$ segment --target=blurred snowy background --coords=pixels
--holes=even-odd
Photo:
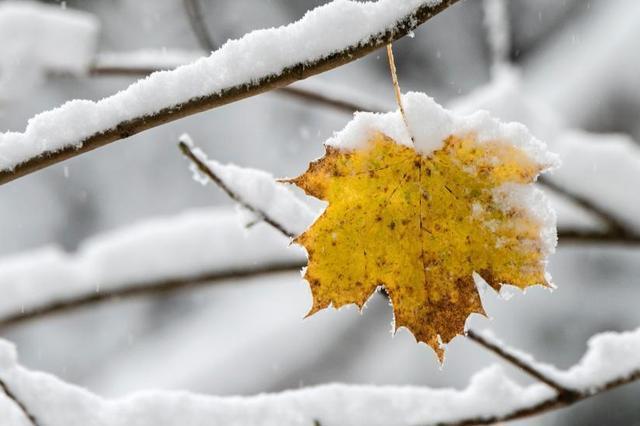
[[[116,396],[147,388],[180,389],[223,395],[275,391],[328,382],[388,384],[416,384],[463,387],[472,373],[498,360],[469,341],[458,337],[449,347],[445,366],[440,370],[433,352],[404,331],[390,336],[391,309],[382,297],[374,296],[361,317],[355,309],[329,310],[303,320],[311,300],[307,285],[295,272],[125,301],[115,301],[3,329],[1,335],[17,344],[22,363],[29,368],[46,371],[105,396]],[[491,60],[481,0],[466,0],[419,28],[413,38],[405,38],[394,45],[402,90],[423,90],[440,102],[464,109],[483,104],[510,119],[522,120],[553,148],[554,126],[586,130],[603,145],[613,138],[597,138],[600,133],[620,133],[640,142],[640,25],[640,3],[633,0],[509,0],[510,46],[509,57],[522,76],[492,81]],[[89,237],[157,217],[171,217],[194,207],[233,206],[220,190],[195,183],[176,145],[179,135],[187,131],[212,159],[268,170],[277,176],[293,176],[304,170],[308,162],[322,154],[322,142],[347,123],[351,115],[272,92],[165,125],[0,187],[0,255],[9,256],[55,244],[72,253]],[[504,340],[562,368],[574,364],[584,351],[587,337],[604,330],[630,330],[640,325],[639,292],[640,252],[637,248],[595,244],[565,245],[560,241],[558,252],[551,258],[551,271],[558,288],[553,293],[537,288],[506,301],[489,292],[482,296],[492,320],[471,319],[478,328],[490,327]],[[32,76],[33,62],[20,56],[19,37],[42,37],[35,25],[28,31],[6,35],[0,26],[0,76],[13,73],[13,83],[0,86],[0,130],[22,131],[29,117],[74,98],[99,99],[129,86],[132,77],[45,75]],[[99,22],[97,52],[121,52],[152,48],[200,50],[182,0],[114,0],[95,2],[77,0],[48,3],[92,13]],[[289,23],[323,1],[269,0],[202,1],[202,16],[218,44],[252,30]],[[349,100],[367,99],[394,108],[386,58],[383,51],[312,79]],[[558,425],[640,424],[637,383],[560,412],[522,423]],[[611,191],[623,199],[632,213],[640,207],[637,175],[621,180],[627,184],[602,192],[604,201]],[[613,164],[603,167],[594,161],[578,185],[597,185],[605,173],[617,173]],[[545,106],[533,115],[517,101],[523,97]],[[565,156],[580,154],[578,142]],[[514,376],[526,383],[527,378],[512,370]],[[80,50],[83,40],[72,40]],[[55,57],[55,49],[42,55]]]

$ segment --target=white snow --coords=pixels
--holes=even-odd
[[[94,56],[99,26],[97,19],[90,13],[69,9],[62,9],[56,5],[47,5],[33,1],[0,1],[0,99],[10,99],[16,96],[25,96],[27,90],[31,88],[48,72],[62,72],[79,74],[85,72]]]
[[[527,185],[512,183],[506,183],[493,190],[493,197],[495,202],[501,209],[505,211],[515,207],[519,207],[524,206],[532,217],[540,224],[540,238],[542,242],[542,253],[546,256],[555,252],[555,248],[557,244],[556,214],[544,192],[533,185]],[[526,243],[526,240],[521,240],[522,245]]]
[[[44,424],[52,426],[71,426],[91,424],[98,426],[151,425],[156,426],[173,425],[178,418],[181,425],[190,426],[210,424],[239,425],[255,424],[280,426],[295,425],[312,425],[315,420],[326,426],[367,424],[373,426],[432,424],[470,418],[500,416],[537,404],[554,397],[554,390],[542,384],[522,386],[510,380],[499,366],[491,366],[473,375],[466,389],[458,390],[449,388],[435,389],[411,386],[379,386],[331,384],[271,394],[263,394],[245,397],[222,397],[191,394],[186,392],[144,391],[119,399],[107,400],[78,387],[63,382],[51,375],[30,371],[17,364],[14,346],[0,339],[0,377],[31,412]],[[578,390],[588,391],[640,371],[640,329],[631,332],[598,334],[591,339],[586,353],[577,365],[565,371],[539,364],[520,352],[507,347],[503,348]],[[7,426],[25,425],[16,406],[6,404],[6,398],[0,393],[0,412],[6,411]],[[484,333],[486,338],[500,344],[493,336]]]
[[[514,122],[504,123],[494,118],[486,111],[480,111],[467,115],[459,115],[440,106],[434,99],[423,93],[410,92],[402,96],[407,122],[406,126],[399,110],[387,113],[358,112],[345,128],[328,140],[325,144],[344,149],[354,149],[363,145],[373,133],[381,132],[402,145],[412,146],[424,156],[443,146],[445,138],[452,135],[463,136],[474,134],[479,142],[502,140],[521,148],[535,161],[546,169],[551,169],[559,165],[558,156],[548,151],[544,143],[534,137],[524,125]]]
[[[0,134],[0,170],[12,169],[22,162],[46,152],[54,152],[69,146],[80,146],[87,137],[112,128],[124,121],[152,114],[160,110],[186,102],[191,99],[218,93],[226,88],[249,84],[263,77],[278,74],[288,67],[322,58],[345,48],[371,39],[410,15],[418,6],[439,4],[440,0],[382,0],[364,3],[345,0],[336,0],[306,13],[302,19],[286,26],[254,31],[237,40],[230,40],[208,57],[170,71],[160,71],[133,84],[121,92],[96,102],[85,100],[70,101],[55,109],[41,113],[30,119],[24,132],[7,132]]]
[[[235,212],[228,209],[209,208],[185,212],[175,217],[153,219],[94,237],[83,244],[76,253],[68,254],[55,245],[0,259],[0,317],[45,305],[100,291],[106,291],[126,286],[142,286],[157,280],[164,281],[169,279],[194,278],[211,273],[296,261],[303,263],[305,258],[302,250],[294,246],[289,247],[289,240],[268,225],[259,224],[247,230],[240,222]]]
[[[277,182],[273,175],[265,171],[242,167],[232,164],[224,165],[214,160],[210,160],[202,150],[195,147],[191,139],[187,134],[183,134],[179,139],[190,146],[194,155],[207,165],[228,189],[254,210],[262,213],[276,222],[291,235],[299,235],[312,224],[318,214],[303,202],[290,190],[288,185]],[[207,185],[209,178],[201,174],[195,165],[191,164],[191,169],[197,182]],[[255,217],[250,221],[260,220],[262,217]]]

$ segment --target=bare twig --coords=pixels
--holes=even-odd
[[[227,186],[225,182],[217,175],[199,155],[197,155],[189,145],[183,141],[179,141],[179,147],[184,156],[188,158],[198,169],[201,173],[205,174],[208,178],[221,188],[230,198],[259,217],[263,221],[267,223],[286,236],[290,238],[294,238],[295,234],[287,230],[286,227],[268,215],[268,214],[244,199]]]
[[[175,120],[263,93],[329,70],[351,62],[364,56],[393,41],[405,36],[426,21],[460,0],[444,0],[434,5],[429,2],[422,3],[413,11],[382,32],[371,35],[366,41],[346,47],[329,55],[325,55],[289,66],[278,74],[265,75],[240,84],[226,87],[213,93],[208,93],[179,104],[168,105],[153,113],[123,121],[108,129],[104,129],[74,144],[53,152],[45,152],[18,165],[12,170],[0,170],[0,185],[4,184],[39,170],[141,132]]]
[[[208,30],[204,21],[201,7],[200,0],[183,0],[183,2],[190,25],[201,47],[210,52],[216,49],[216,44],[212,36]]]
[[[28,321],[67,311],[108,301],[116,301],[141,296],[148,296],[168,293],[184,289],[189,289],[217,284],[227,281],[264,275],[273,273],[299,271],[304,265],[302,261],[292,260],[288,261],[276,262],[266,265],[240,268],[204,273],[191,277],[168,279],[145,283],[131,283],[102,291],[78,296],[73,298],[63,300],[6,316],[0,318],[0,329]]]
[[[40,426],[35,416],[28,410],[23,402],[16,396],[2,379],[0,379],[0,388],[6,395],[10,399],[17,405],[24,415],[29,421],[33,426]]]

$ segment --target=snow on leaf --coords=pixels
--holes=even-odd
[[[305,174],[290,180],[310,195],[329,202],[328,207],[312,226],[295,240],[308,251],[309,261],[305,276],[311,287],[313,302],[309,315],[331,305],[336,308],[353,303],[362,308],[377,286],[384,286],[394,307],[395,329],[405,326],[417,339],[431,346],[442,361],[444,353],[442,345],[464,331],[465,320],[472,313],[484,313],[472,274],[477,271],[496,291],[503,282],[522,288],[535,284],[550,285],[545,269],[549,245],[549,224],[545,215],[528,205],[541,201],[532,184],[538,174],[550,166],[539,161],[527,148],[507,139],[509,132],[488,132],[496,138],[488,140],[473,131],[457,134],[454,120],[447,116],[452,132],[440,141],[415,140],[415,147],[402,144],[377,130],[361,133],[365,141],[354,144],[354,134],[350,132],[348,146],[327,146],[325,156],[311,164]],[[408,117],[414,121],[419,113],[433,111],[443,115],[443,109],[418,108],[432,105],[432,100],[426,98],[413,103]],[[417,148],[422,145],[433,148],[429,154]],[[429,115],[421,117],[426,121],[440,119]]]

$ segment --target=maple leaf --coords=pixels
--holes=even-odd
[[[417,339],[431,346],[442,362],[444,353],[443,345],[464,331],[464,324],[470,313],[485,314],[472,275],[477,271],[496,291],[503,282],[522,288],[535,284],[550,285],[545,269],[548,244],[543,237],[547,224],[527,206],[512,200],[524,185],[529,190],[538,174],[550,165],[540,163],[531,153],[506,139],[480,140],[477,132],[469,131],[460,136],[451,134],[436,143],[431,139],[427,144],[439,147],[425,154],[374,129],[355,148],[327,146],[325,156],[311,164],[304,174],[290,181],[310,195],[328,202],[328,207],[310,228],[294,240],[306,248],[309,260],[305,276],[311,287],[313,303],[308,316],[331,305],[336,308],[353,303],[361,309],[378,286],[385,287],[393,306],[395,330],[403,326],[409,329]]]

